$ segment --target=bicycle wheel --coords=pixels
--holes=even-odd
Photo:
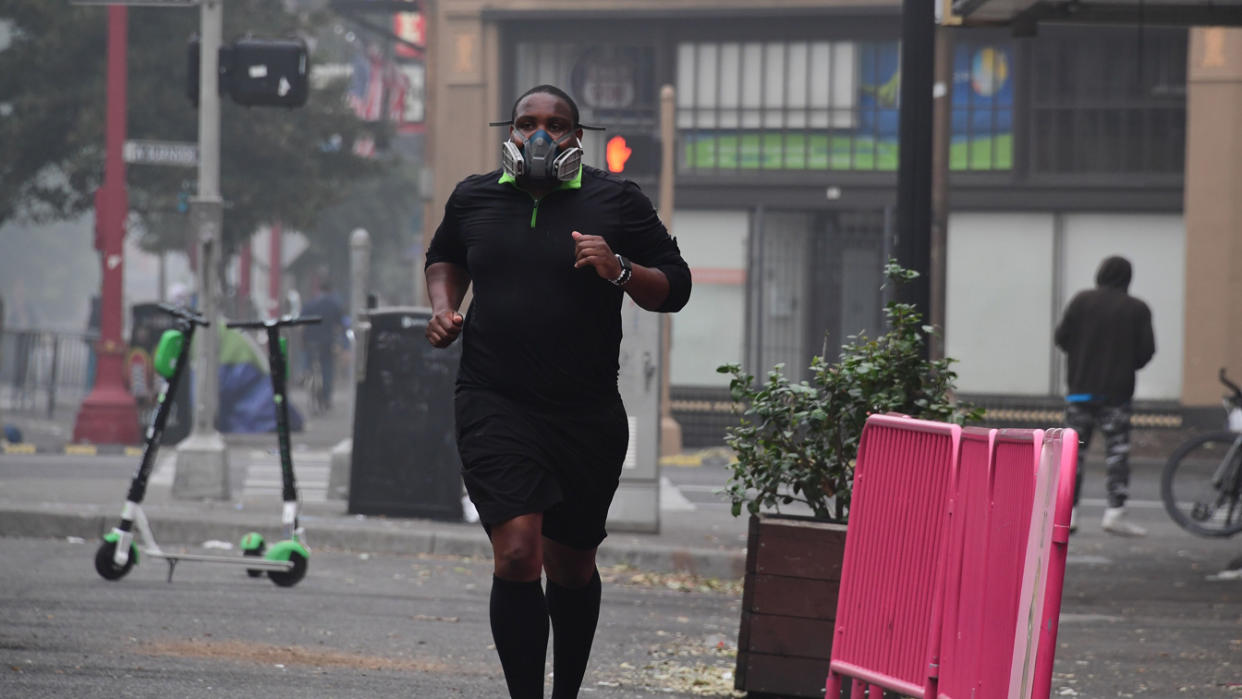
[[[1227,537],[1242,531],[1242,436],[1227,431],[1199,436],[1180,445],[1169,457],[1162,476],[1161,492],[1166,510],[1173,520],[1184,529],[1196,535],[1207,537]]]

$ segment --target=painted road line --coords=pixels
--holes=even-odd
[[[330,452],[308,452],[297,452],[293,455],[294,471],[297,486],[302,502],[326,502],[331,458]],[[282,494],[282,475],[279,455],[275,454],[252,452],[252,458],[248,468],[242,491],[243,499],[272,497],[279,501]]]

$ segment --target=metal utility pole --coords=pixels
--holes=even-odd
[[[930,272],[930,311],[927,318],[940,332],[932,341],[930,356],[934,359],[944,357],[944,338],[946,307],[947,231],[949,213],[950,127],[950,103],[952,91],[952,37],[947,27],[940,25],[935,28],[935,83],[934,90],[932,156]]]
[[[268,240],[269,244],[268,285],[269,303],[268,314],[269,318],[279,318],[281,314],[282,295],[281,291],[283,264],[283,252],[282,248],[283,236],[283,227],[280,221],[275,221],[270,225]]]
[[[218,323],[216,264],[219,256],[222,233],[222,202],[220,194],[220,114],[218,52],[222,37],[222,0],[202,0],[199,75],[199,163],[198,194],[191,202],[191,225],[197,252],[198,310],[213,323]],[[172,490],[174,497],[185,499],[226,499],[230,497],[228,458],[224,443],[215,426],[218,404],[219,326],[214,326],[197,336],[194,360],[195,396],[193,431],[177,448],[176,471]]]
[[[659,187],[660,217],[666,226],[671,226],[674,212],[675,140],[675,91],[672,85],[664,85],[660,93],[661,165]],[[663,314],[661,321],[661,388],[660,403],[661,427],[660,456],[680,454],[682,448],[682,431],[680,425],[672,415],[669,378],[672,321],[670,314]]]
[[[930,255],[931,219],[933,98],[932,94],[935,57],[935,35],[934,0],[902,0],[900,118],[899,127],[900,141],[897,198],[897,234],[896,257],[903,266],[919,273],[918,278],[900,288],[898,292],[903,301],[910,303],[928,319],[930,308]]]
[[[96,345],[97,357],[96,383],[84,400],[75,421],[73,441],[100,444],[136,444],[141,440],[136,403],[126,386],[123,376],[124,357],[127,348],[122,339],[123,315],[123,247],[128,206],[123,149],[126,133],[127,69],[127,7],[114,5],[108,8],[107,90],[104,182],[95,195],[96,219],[95,245],[101,255],[102,273],[100,312],[100,337]]]

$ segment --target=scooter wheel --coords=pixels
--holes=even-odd
[[[261,535],[252,531],[242,538],[241,547],[243,551],[243,555],[249,557],[262,557],[266,551],[266,545]],[[255,578],[261,577],[265,571],[261,569],[247,569],[248,576]]]
[[[131,546],[130,555],[125,565],[118,567],[113,560],[116,548],[116,542],[108,541],[103,541],[97,550],[95,558],[95,568],[101,577],[110,581],[118,580],[125,576],[134,566],[137,551]]]
[[[295,585],[305,576],[308,566],[308,559],[299,552],[294,551],[290,553],[289,560],[293,563],[293,567],[287,571],[280,571],[268,570],[268,577],[278,586],[283,587],[291,587]]]

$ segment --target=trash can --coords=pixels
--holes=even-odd
[[[461,521],[463,492],[455,434],[453,396],[461,349],[460,340],[446,349],[435,349],[424,339],[431,309],[419,307],[391,307],[370,309],[362,380],[357,382],[348,499],[348,513]]]

